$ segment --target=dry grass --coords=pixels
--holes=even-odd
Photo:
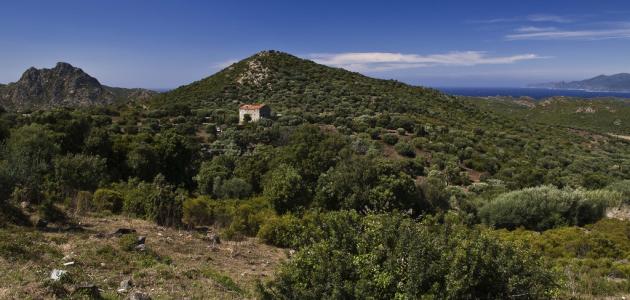
[[[117,294],[116,290],[121,280],[132,278],[136,290],[148,293],[155,299],[235,299],[254,298],[253,290],[258,280],[264,280],[272,275],[275,268],[287,255],[285,250],[265,245],[252,238],[239,242],[226,241],[215,246],[203,238],[206,234],[160,227],[145,221],[116,216],[107,218],[83,217],[77,220],[85,230],[81,232],[58,231],[38,232],[33,229],[18,228],[0,229],[1,234],[8,238],[1,242],[0,247],[23,243],[29,244],[16,250],[10,247],[4,253],[0,252],[0,289],[0,299],[51,298],[53,289],[46,281],[52,269],[63,269],[69,272],[73,281],[63,286],[70,292],[75,284],[93,283],[103,290],[102,294],[108,299],[124,298],[125,294]],[[146,236],[147,252],[125,251],[119,244],[120,238],[109,234],[122,227],[135,229],[138,235]],[[65,261],[75,261],[74,266],[62,266]],[[26,255],[14,255],[24,250]],[[28,237],[21,241],[18,237]]]

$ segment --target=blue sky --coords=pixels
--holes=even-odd
[[[83,1],[76,0],[40,1],[5,1],[0,2],[0,83],[15,82],[27,67],[51,67],[58,61],[65,61],[82,68],[105,84],[124,87],[173,88],[210,75],[231,62],[265,49],[277,49],[333,66],[342,67],[376,77],[397,79],[414,84],[434,86],[520,86],[535,82],[582,79],[597,75],[630,71],[630,1],[449,1],[309,1],[155,1],[135,0]]]

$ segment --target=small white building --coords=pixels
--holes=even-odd
[[[248,122],[254,122],[258,121],[262,118],[269,118],[271,115],[271,110],[268,105],[262,104],[241,104],[239,108],[239,124],[244,124]]]

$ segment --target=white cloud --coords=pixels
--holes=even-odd
[[[571,23],[575,21],[575,19],[570,17],[550,14],[531,14],[531,15],[512,17],[498,18],[492,19],[471,21],[474,23],[489,24],[502,23],[525,22],[534,22],[543,23],[541,22],[550,23]]]
[[[443,54],[423,55],[380,52],[347,53],[325,54],[312,54],[308,57],[318,63],[347,69],[362,72],[377,72],[404,69],[418,68],[438,66],[470,66],[488,64],[510,64],[520,61],[544,58],[535,54],[522,54],[510,56],[489,56],[486,52],[474,51],[465,51],[463,52],[451,52]]]
[[[570,23],[574,21],[573,19],[563,16],[548,14],[532,14],[534,15],[529,15],[525,18],[529,21],[536,22],[545,22],[564,23]]]
[[[530,32],[516,31],[519,33],[510,34],[505,37],[508,40],[592,40],[615,39],[626,39],[630,38],[630,28],[613,28],[609,29],[578,30],[559,30],[555,29],[535,32]]]
[[[540,32],[553,31],[558,29],[554,27],[543,27],[529,26],[525,26],[516,29],[517,32],[526,33],[536,32]]]

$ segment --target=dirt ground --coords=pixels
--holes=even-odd
[[[50,228],[46,230],[38,230],[31,228],[12,228],[0,229],[0,280],[0,299],[49,299],[57,297],[63,298],[71,296],[76,287],[86,283],[96,285],[105,299],[123,299],[135,291],[146,293],[154,299],[246,299],[255,297],[254,290],[257,282],[269,279],[280,262],[288,258],[288,250],[264,245],[252,237],[239,242],[226,241],[216,244],[207,238],[206,232],[187,231],[161,227],[146,221],[117,216],[103,217],[81,217],[76,219],[81,228]],[[135,228],[137,236],[146,236],[146,251],[124,249],[123,237],[111,234],[120,228]],[[48,279],[53,269],[60,269],[68,272],[70,280],[64,281],[61,288]],[[123,293],[117,292],[121,281],[130,278],[133,284],[133,289]]]

